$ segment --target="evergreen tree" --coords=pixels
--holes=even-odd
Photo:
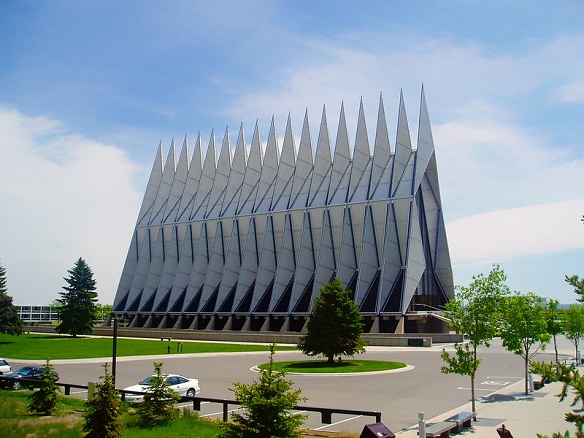
[[[45,415],[52,415],[60,404],[60,398],[59,387],[56,383],[58,376],[53,373],[53,367],[50,363],[48,358],[43,368],[45,372],[39,376],[40,384],[38,390],[33,392],[29,397],[28,411]]]
[[[18,314],[16,307],[13,304],[12,298],[7,293],[6,269],[0,264],[0,333],[3,333],[13,335],[20,335],[23,331],[23,326]]]
[[[79,258],[72,269],[67,271],[69,274],[69,278],[64,278],[68,285],[62,288],[66,291],[60,293],[61,299],[56,300],[58,304],[57,310],[61,323],[56,329],[57,332],[70,334],[74,337],[81,335],[92,333],[93,326],[97,317],[97,296],[95,283],[92,270],[82,258]]]
[[[291,414],[290,412],[299,402],[306,400],[300,396],[302,390],[292,390],[293,382],[285,379],[285,372],[273,371],[273,359],[275,344],[270,347],[270,359],[268,367],[260,370],[260,379],[250,384],[234,383],[234,389],[229,389],[234,392],[236,398],[246,410],[245,416],[236,413],[232,414],[232,421],[223,424],[223,432],[216,438],[263,438],[282,437],[299,438],[303,435],[297,430],[303,423],[305,417],[301,414]]]
[[[155,374],[151,382],[151,386],[148,392],[144,396],[144,400],[139,406],[137,410],[139,417],[139,423],[141,427],[151,428],[163,424],[167,423],[178,417],[179,412],[176,406],[177,402],[181,399],[180,395],[170,388],[168,382],[166,382],[165,377],[162,373],[162,363],[154,363]]]
[[[95,438],[117,438],[122,436],[122,423],[120,417],[122,403],[117,390],[116,391],[112,375],[108,373],[108,363],[103,364],[104,370],[103,381],[96,384],[96,391],[93,399],[87,402],[87,410],[85,416],[83,428],[86,437]]]
[[[444,349],[441,356],[446,364],[441,370],[444,374],[453,373],[470,376],[471,388],[472,411],[476,413],[475,402],[475,378],[476,372],[481,362],[477,355],[477,348],[482,345],[488,346],[493,338],[498,335],[499,321],[499,314],[497,307],[502,298],[508,291],[505,281],[507,277],[504,272],[498,265],[494,265],[490,273],[486,276],[482,273],[472,277],[473,280],[468,287],[462,286],[457,288],[456,298],[447,303],[445,315],[451,320],[450,327],[458,333],[468,336],[468,343],[455,343],[455,355],[451,355]]]
[[[354,356],[355,354],[365,352],[366,341],[361,338],[364,325],[361,321],[361,314],[356,303],[350,298],[350,292],[345,290],[342,283],[337,277],[329,283],[324,284],[320,290],[320,295],[315,299],[306,332],[300,339],[298,347],[303,353],[310,356],[321,355],[327,358],[329,364],[334,363],[334,357],[338,355]]]

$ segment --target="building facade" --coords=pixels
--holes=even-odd
[[[190,156],[186,138],[177,161],[173,144],[165,160],[160,146],[147,186],[113,306],[113,313],[132,327],[169,329],[302,332],[309,317],[312,303],[324,283],[337,276],[350,291],[363,316],[367,333],[441,331],[441,322],[420,317],[420,310],[439,309],[455,294],[442,210],[434,147],[424,94],[422,89],[417,144],[413,148],[403,98],[400,98],[395,146],[391,149],[382,97],[374,136],[368,136],[362,102],[359,111],[355,140],[351,146],[342,105],[333,150],[326,114],[323,110],[315,145],[306,113],[297,147],[289,117],[280,148],[273,120],[264,147],[257,124],[248,148],[242,126],[233,150],[227,129],[217,156],[213,134],[203,158],[200,135]],[[370,137],[373,141],[373,154],[370,150]]]

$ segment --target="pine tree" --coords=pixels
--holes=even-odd
[[[178,417],[179,412],[175,405],[182,398],[177,392],[170,388],[168,382],[166,382],[165,377],[162,373],[162,363],[154,363],[155,373],[152,379],[150,389],[144,396],[144,400],[137,409],[140,418],[139,423],[141,427],[151,428],[168,422]]]
[[[96,384],[96,391],[93,399],[87,402],[87,408],[83,430],[86,434],[85,437],[94,438],[117,438],[122,436],[122,423],[120,418],[121,412],[121,400],[118,392],[115,388],[114,380],[112,375],[108,373],[108,363],[103,364],[104,369],[104,373],[102,382]]]
[[[92,333],[93,326],[97,318],[97,296],[95,283],[92,270],[82,258],[79,258],[72,269],[67,271],[70,274],[68,278],[63,278],[69,285],[62,288],[66,291],[60,293],[61,299],[57,299],[58,307],[58,312],[61,323],[56,329],[57,332],[71,334],[74,338],[78,335],[88,334]]]
[[[343,355],[352,356],[356,354],[365,352],[366,341],[361,338],[364,325],[361,321],[361,314],[356,303],[351,299],[349,291],[344,290],[343,284],[337,277],[329,283],[324,284],[320,291],[320,295],[315,299],[306,332],[300,339],[298,347],[303,353],[310,356],[321,355],[328,359],[328,363],[333,364],[335,355]]]
[[[246,410],[246,416],[234,413],[231,421],[223,424],[223,432],[216,438],[262,438],[283,437],[298,438],[303,435],[297,430],[303,423],[305,417],[301,414],[291,414],[290,412],[299,402],[306,399],[300,396],[302,390],[292,390],[293,382],[285,379],[285,372],[273,371],[273,359],[275,344],[270,347],[270,359],[268,367],[260,370],[260,379],[250,384],[234,383],[233,391],[236,398]]]
[[[23,331],[23,326],[18,314],[16,307],[13,304],[12,298],[7,293],[6,271],[1,264],[0,266],[0,333],[3,333],[13,335],[20,335]]]
[[[40,384],[38,390],[33,392],[29,397],[28,411],[45,415],[52,415],[60,404],[60,399],[59,388],[56,382],[58,380],[58,376],[53,372],[53,367],[50,363],[48,358],[43,368],[45,372],[39,376]]]

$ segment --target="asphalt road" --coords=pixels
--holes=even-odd
[[[451,347],[437,344],[429,348],[374,348],[358,358],[385,360],[404,362],[415,367],[409,371],[380,374],[352,375],[287,375],[307,399],[302,405],[329,408],[381,411],[383,424],[394,432],[417,424],[418,412],[424,412],[428,419],[467,403],[470,398],[470,381],[468,377],[441,374],[443,362],[440,356],[442,349]],[[117,358],[116,387],[122,388],[132,385],[154,372],[153,362],[163,362],[163,371],[199,378],[202,397],[234,399],[231,389],[233,382],[250,383],[259,375],[250,369],[256,365],[268,362],[268,351],[261,353],[186,356],[170,354],[142,359]],[[523,359],[507,352],[498,345],[479,351],[482,362],[476,378],[476,397],[481,397],[523,379]],[[91,381],[97,381],[102,373],[104,360],[94,362],[77,362],[53,361],[61,382],[85,385]],[[365,424],[374,423],[376,418],[333,414],[331,425],[322,424],[320,414],[311,413],[304,424],[306,428],[331,431],[346,431],[361,432]],[[222,406],[213,403],[203,403],[200,415],[222,418]],[[279,352],[274,357],[275,361],[302,360],[306,358],[298,352]],[[541,354],[535,359],[550,361],[552,354]],[[13,370],[24,364],[13,361]],[[79,391],[76,396],[85,397],[85,393]]]

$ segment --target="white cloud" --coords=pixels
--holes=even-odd
[[[524,256],[584,249],[584,228],[580,219],[584,213],[584,197],[572,200],[497,211],[461,218],[447,223],[448,240],[453,263],[461,265],[482,265],[486,263],[498,263]]]
[[[0,195],[2,212],[0,216],[0,262],[6,268],[9,293],[17,304],[50,303],[57,297],[65,283],[63,279],[78,257],[83,257],[94,270],[100,302],[111,302],[115,293],[142,195],[131,183],[138,173],[143,171],[130,161],[123,150],[114,146],[96,143],[82,136],[71,134],[57,121],[41,117],[30,117],[10,108],[0,107],[0,155]]]

